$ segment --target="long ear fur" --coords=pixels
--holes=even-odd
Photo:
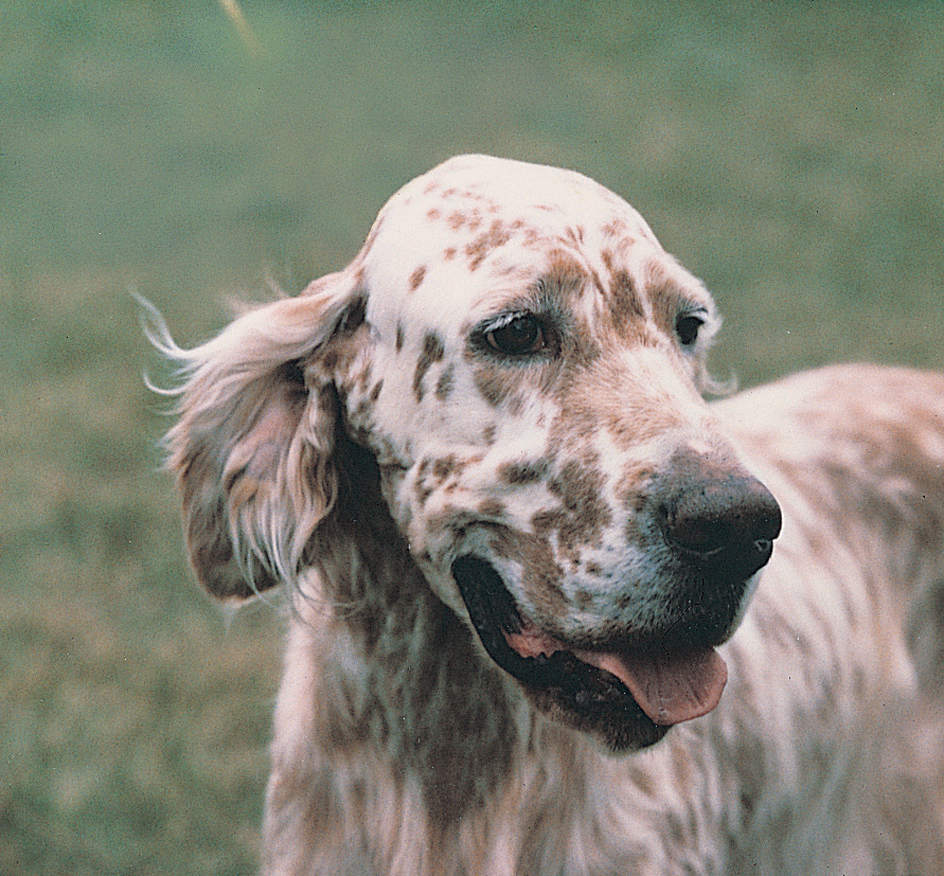
[[[306,542],[337,499],[337,477],[331,459],[334,444],[337,403],[334,386],[323,378],[324,369],[313,366],[354,314],[363,314],[363,300],[354,274],[346,271],[317,280],[297,298],[285,298],[242,314],[213,340],[188,351],[176,346],[161,318],[152,308],[146,331],[155,346],[178,366],[181,386],[167,393],[178,397],[178,423],[167,433],[168,467],[175,472],[183,504],[184,526],[191,563],[200,582],[220,599],[246,599],[274,585],[293,581]]]

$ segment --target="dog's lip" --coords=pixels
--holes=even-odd
[[[548,633],[524,614],[491,564],[471,554],[455,559],[452,570],[475,629],[488,655],[527,688],[550,691],[581,711],[588,709],[596,714],[600,709],[629,721],[631,715],[663,728],[706,714],[718,704],[726,679],[726,666],[713,647],[675,629],[671,643],[665,637],[642,640],[573,645]]]
[[[727,664],[714,648],[709,646],[677,650],[673,650],[656,646],[623,648],[616,650],[591,650],[572,647],[544,631],[531,621],[522,617],[521,628],[517,633],[502,629],[506,644],[525,659],[548,658],[560,651],[572,654],[576,659],[618,679],[653,723],[667,727],[703,716],[713,710],[719,703],[727,678]]]

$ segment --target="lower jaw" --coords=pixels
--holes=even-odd
[[[552,655],[524,658],[508,647],[505,635],[498,631],[521,622],[514,603],[494,569],[478,558],[465,558],[465,574],[457,574],[455,563],[453,571],[474,626],[487,652],[499,668],[512,677],[535,709],[562,724],[596,739],[612,753],[627,753],[651,746],[664,738],[670,727],[657,724],[644,712],[625,685],[613,676],[577,659],[571,651],[561,651]],[[482,592],[490,592],[493,598],[487,601],[482,598]]]
[[[573,653],[562,651],[547,657],[543,655],[528,659],[520,668],[527,667],[528,672],[516,673],[509,667],[498,664],[513,680],[535,710],[569,728],[592,737],[612,753],[626,753],[650,746],[660,741],[671,728],[658,725],[649,718],[623,683],[613,676],[579,660]]]
[[[644,749],[661,741],[671,728],[658,725],[651,721],[633,701],[631,706],[613,705],[604,708],[590,709],[577,708],[555,696],[553,691],[520,685],[532,707],[549,718],[571,729],[593,738],[612,754],[626,754]]]

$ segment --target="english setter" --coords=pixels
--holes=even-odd
[[[482,156],[456,157],[406,185],[384,207],[352,264],[311,284],[303,293],[245,312],[209,343],[184,351],[155,323],[155,341],[181,368],[178,420],[168,435],[169,458],[182,494],[187,545],[198,580],[218,598],[239,603],[280,584],[291,596],[285,669],[276,709],[264,832],[264,870],[271,874],[491,876],[849,873],[944,873],[938,689],[943,664],[944,376],[860,365],[819,370],[709,404],[705,357],[720,320],[706,288],[663,249],[644,220],[622,199],[579,173]]]

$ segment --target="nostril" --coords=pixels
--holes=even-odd
[[[680,502],[677,506],[662,506],[663,526],[668,540],[677,546],[691,552],[706,555],[714,552],[728,542],[727,534],[728,524],[722,519],[714,519],[706,515],[694,513]]]

